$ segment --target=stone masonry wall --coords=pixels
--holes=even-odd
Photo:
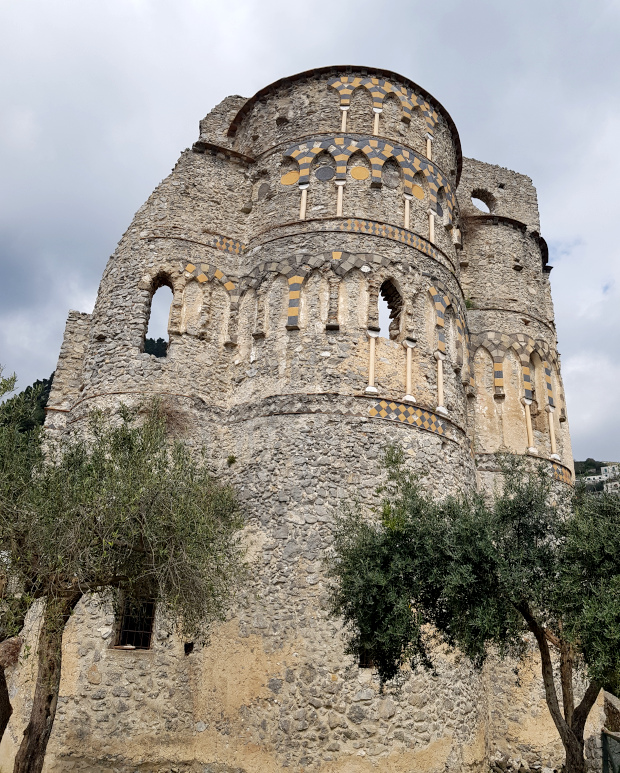
[[[200,771],[204,773],[419,771],[480,771],[525,760],[532,766],[560,766],[534,665],[527,670],[528,693],[516,689],[505,663],[478,674],[455,653],[438,651],[436,673],[407,673],[402,688],[380,692],[375,674],[344,654],[340,621],[329,618],[325,569],[335,517],[342,504],[357,501],[371,519],[386,446],[397,442],[429,491],[436,496],[495,485],[494,451],[532,452],[526,430],[527,400],[537,456],[546,460],[559,485],[570,485],[572,464],[544,247],[540,238],[536,193],[528,177],[461,157],[459,135],[444,108],[413,82],[384,71],[326,68],[279,81],[252,98],[228,97],[200,122],[200,136],[137,213],[105,269],[93,315],[70,314],[48,410],[49,431],[78,433],[94,407],[112,412],[157,394],[184,418],[186,443],[206,448],[212,469],[234,484],[244,504],[253,569],[252,583],[208,645],[185,654],[184,642],[168,638],[156,624],[150,650],[123,651],[115,648],[117,620],[94,599],[83,598],[66,632],[60,702],[45,770],[54,771]],[[27,717],[34,682],[31,659],[9,674],[15,711],[0,749],[0,765],[9,766]],[[143,352],[153,294],[164,284],[173,289],[167,356],[159,359]],[[379,300],[383,294],[391,311],[390,332],[379,330]],[[485,216],[471,202],[472,195],[486,200],[492,212]],[[547,406],[551,406],[557,454],[552,454]],[[535,724],[521,735],[517,724],[531,715]],[[28,633],[35,647],[35,614]],[[374,380],[371,376],[371,338],[374,342]]]

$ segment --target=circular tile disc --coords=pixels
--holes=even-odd
[[[418,199],[423,199],[425,194],[424,193],[423,189],[418,185],[414,185],[411,190],[412,194]]]
[[[350,173],[353,178],[357,180],[363,180],[367,179],[370,175],[369,170],[364,166],[356,166],[352,167]]]
[[[321,166],[323,167],[318,167],[315,171],[316,178],[322,181],[327,181],[333,178],[335,173],[334,169],[330,166]]]
[[[286,185],[291,185],[295,184],[298,180],[300,175],[298,171],[294,170],[287,173],[281,177],[281,184]]]

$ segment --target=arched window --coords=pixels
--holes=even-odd
[[[480,211],[486,213],[493,213],[495,208],[495,197],[487,190],[477,188],[472,191],[471,198],[473,205]]]
[[[380,288],[378,303],[379,305],[379,314],[380,336],[394,340],[397,339],[400,331],[401,317],[403,306],[403,300],[393,280],[389,279],[384,281]]]
[[[158,357],[166,357],[169,343],[169,324],[172,299],[172,283],[166,275],[159,275],[153,280],[151,300],[147,312],[147,319],[146,332],[143,347],[145,353]]]

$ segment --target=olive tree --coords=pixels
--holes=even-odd
[[[432,667],[434,645],[440,642],[463,652],[476,667],[481,667],[490,653],[517,658],[525,657],[527,633],[533,638],[540,654],[546,702],[566,752],[566,773],[584,773],[584,731],[586,720],[601,688],[617,692],[620,681],[620,497],[589,495],[583,492],[562,495],[543,465],[534,466],[516,456],[503,458],[503,487],[489,500],[480,495],[452,496],[438,502],[425,495],[416,478],[405,469],[402,452],[394,447],[386,453],[387,481],[384,487],[379,518],[365,519],[357,508],[345,512],[338,523],[330,568],[332,583],[331,612],[345,620],[349,654],[365,653],[374,663],[382,683],[398,678],[402,665]],[[559,669],[559,692],[554,681],[554,666]]]
[[[207,638],[212,622],[223,617],[245,571],[241,531],[244,522],[233,490],[212,476],[203,456],[180,442],[171,440],[167,425],[169,415],[160,403],[153,403],[140,413],[123,407],[115,417],[92,413],[86,432],[59,440],[45,435],[44,452],[35,457],[25,477],[22,468],[16,473],[9,458],[0,461],[0,570],[14,592],[6,594],[2,617],[17,619],[16,606],[38,602],[42,607],[37,652],[38,671],[31,714],[15,762],[14,773],[37,773],[41,770],[54,719],[60,680],[63,631],[76,605],[85,594],[93,594],[105,604],[124,593],[126,597],[154,601],[163,624],[189,638]]]

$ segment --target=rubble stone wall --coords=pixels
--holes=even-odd
[[[516,689],[511,669],[497,664],[479,674],[455,653],[438,651],[436,673],[409,673],[402,688],[380,692],[375,674],[345,654],[340,622],[329,618],[325,565],[335,518],[342,504],[356,502],[373,518],[385,447],[396,442],[433,496],[494,486],[493,451],[528,452],[526,404],[530,409],[533,442],[561,486],[571,484],[572,464],[544,245],[541,239],[535,188],[525,176],[462,157],[458,133],[445,109],[416,84],[387,71],[326,68],[279,81],[249,100],[229,96],[200,122],[200,137],[138,211],[105,269],[93,315],[70,314],[45,424],[50,432],[78,432],[92,408],[111,411],[158,394],[183,416],[187,443],[206,447],[213,468],[236,487],[245,506],[254,572],[251,586],[206,647],[184,654],[184,642],[169,638],[156,626],[152,647],[144,652],[115,649],[115,616],[95,599],[83,599],[66,631],[60,702],[45,771],[197,771],[216,773],[298,770],[325,772],[487,770],[490,764],[559,767],[561,758],[534,665],[527,670],[528,692]],[[33,689],[32,658],[9,674],[15,711],[0,750],[0,765],[9,765],[25,723]],[[164,284],[172,289],[167,357],[146,355],[144,345],[153,295]],[[383,293],[392,315],[389,331],[380,331],[379,300]],[[553,417],[557,454],[552,455],[548,406]],[[470,197],[482,198],[492,211],[483,215]],[[411,353],[411,394],[407,394],[407,348]],[[374,382],[370,383],[371,338],[374,342]],[[33,613],[29,637],[35,647],[36,617]]]

